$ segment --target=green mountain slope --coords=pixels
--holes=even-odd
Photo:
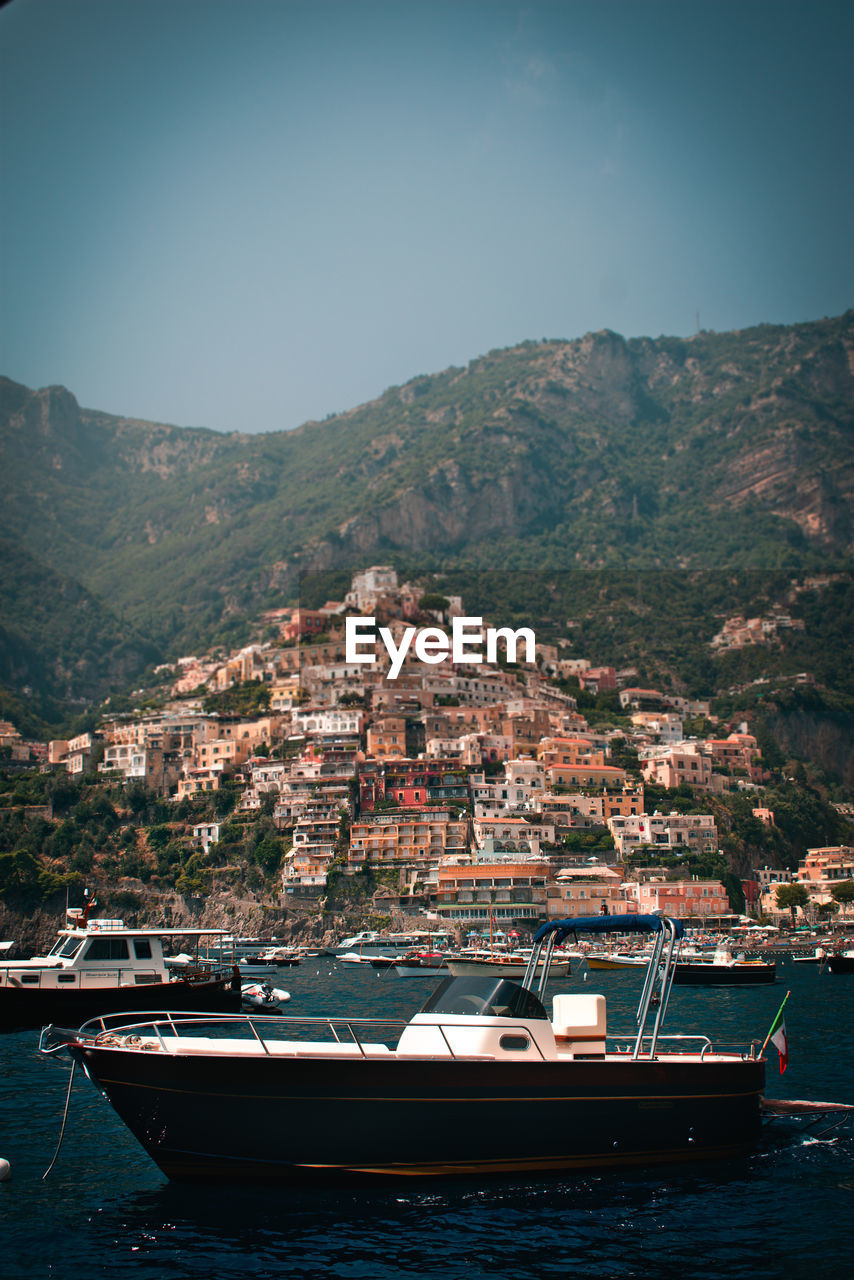
[[[9,717],[23,734],[41,735],[46,725],[56,726],[75,713],[80,713],[112,691],[125,689],[159,654],[156,647],[122,622],[78,582],[45,566],[18,545],[0,538],[0,598],[4,603],[0,631],[0,717]]]
[[[299,571],[358,565],[382,560],[439,569],[733,567],[793,570],[849,560],[854,539],[854,314],[792,327],[764,326],[738,333],[626,341],[606,331],[571,342],[526,343],[387,391],[369,405],[289,433],[225,435],[129,420],[85,409],[62,387],[35,392],[0,379],[0,431],[5,532],[30,554],[96,596],[106,610],[166,652],[191,649],[215,637],[237,637],[248,613],[295,595]]]

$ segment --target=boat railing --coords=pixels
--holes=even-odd
[[[268,1055],[268,1044],[285,1039],[297,1041],[311,1038],[311,1032],[321,1028],[338,1044],[352,1043],[364,1058],[370,1046],[398,1039],[407,1025],[406,1021],[397,1019],[341,1018],[324,1016],[287,1018],[280,1015],[266,1015],[262,1012],[176,1015],[159,1010],[140,1014],[129,1023],[126,1013],[106,1014],[88,1021],[75,1031],[50,1028],[43,1029],[42,1039],[46,1045],[53,1043],[50,1032],[65,1043],[72,1038],[76,1041],[101,1045],[109,1044],[111,1037],[121,1037],[122,1043],[134,1048],[142,1039],[155,1039],[163,1050],[167,1050],[167,1041],[175,1038],[203,1036],[211,1032],[238,1031],[247,1042],[256,1041]]]
[[[77,1030],[49,1027],[43,1029],[40,1042],[41,1051],[50,1054],[70,1043],[91,1044],[97,1047],[146,1048],[169,1052],[169,1041],[207,1037],[213,1032],[214,1041],[235,1030],[246,1043],[257,1043],[268,1057],[274,1044],[309,1042],[317,1049],[316,1030],[322,1029],[335,1045],[353,1045],[363,1059],[373,1055],[379,1046],[389,1049],[395,1046],[410,1023],[404,1020],[315,1016],[285,1017],[258,1012],[230,1014],[180,1014],[158,1011],[140,1015],[131,1022],[122,1014],[106,1014],[90,1020]],[[447,1032],[483,1031],[487,1024],[491,1033],[519,1032],[519,1021],[512,1018],[499,1021],[491,1018],[486,1025],[481,1017],[455,1021],[452,1028],[447,1028],[437,1015],[436,1020],[426,1019],[420,1024],[438,1032],[450,1058],[471,1056],[454,1048]],[[543,1061],[546,1057],[535,1036],[529,1036],[529,1043]]]
[[[42,1030],[39,1047],[44,1054],[56,1053],[70,1043],[92,1044],[97,1047],[144,1048],[169,1052],[169,1040],[201,1038],[215,1031],[241,1030],[247,1043],[257,1043],[268,1057],[276,1044],[310,1042],[315,1050],[318,1045],[312,1034],[322,1027],[336,1045],[352,1044],[363,1059],[372,1056],[370,1050],[380,1045],[390,1048],[389,1041],[398,1041],[408,1023],[400,1019],[352,1019],[321,1016],[286,1018],[255,1013],[250,1014],[176,1015],[161,1011],[146,1014],[129,1023],[120,1014],[100,1016],[85,1023],[79,1030],[46,1027]],[[743,1045],[716,1043],[703,1034],[645,1034],[639,1039],[618,1032],[607,1036],[607,1056],[625,1057],[634,1060],[655,1060],[656,1056],[681,1053],[704,1060],[708,1054],[736,1055],[755,1060],[760,1056],[758,1042],[753,1041],[746,1052]],[[439,1018],[426,1024],[439,1032],[450,1059],[471,1056],[454,1048]],[[484,1029],[482,1019],[454,1022],[453,1031]],[[518,1020],[508,1019],[506,1025],[490,1020],[491,1031],[519,1031]],[[529,1042],[543,1060],[546,1056],[533,1036]]]

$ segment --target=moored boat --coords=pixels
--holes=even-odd
[[[452,954],[446,956],[446,967],[452,976],[471,976],[481,974],[490,974],[494,976],[522,978],[526,971],[530,954],[490,952],[492,953]],[[571,962],[568,958],[553,957],[551,963],[551,974],[553,978],[570,976]]]
[[[551,922],[539,931],[521,982],[493,975],[444,978],[414,1018],[402,1024],[349,1017],[265,1020],[251,1016],[101,1018],[75,1030],[44,1029],[42,1052],[69,1051],[167,1176],[178,1179],[252,1178],[288,1181],[541,1172],[604,1166],[626,1166],[724,1156],[748,1150],[758,1137],[765,1062],[755,1047],[716,1048],[705,1035],[665,1036],[663,1029],[681,924],[658,916],[611,916],[607,927],[616,932],[649,932],[656,939],[633,1027],[615,1037],[607,1025],[606,999],[602,994],[559,993],[546,1011],[545,995],[556,943],[580,932],[603,932],[601,916]]]
[[[398,959],[392,958],[375,958],[371,962],[373,968],[383,972],[393,972],[398,976],[435,976],[441,970],[447,971],[445,952],[413,951]]]
[[[677,985],[736,986],[749,986],[774,983],[776,976],[776,963],[736,957],[729,951],[719,947],[711,957],[676,962],[674,980]]]
[[[290,993],[284,990],[272,987],[269,983],[254,982],[241,984],[241,1000],[242,1008],[247,1011],[271,1012],[275,1013],[280,1011],[280,1006],[290,1000]]]
[[[585,958],[587,965],[591,970],[602,971],[616,971],[645,969],[648,963],[648,956],[613,953],[589,953]]]
[[[815,947],[813,952],[806,954],[792,954],[791,959],[793,963],[800,964],[813,964],[826,965],[828,958],[828,953],[825,947],[820,945]]]
[[[154,1006],[164,1010],[238,1011],[240,1007],[239,983],[232,970],[197,961],[188,955],[171,960],[164,955],[163,939],[168,936],[200,939],[218,931],[185,929],[174,930],[127,927],[121,919],[88,919],[89,906],[66,911],[66,927],[58,932],[58,939],[47,955],[0,962],[0,1029],[41,1026],[50,1021],[81,1022],[99,1014],[149,1009]]]
[[[350,962],[369,961],[378,958],[400,958],[415,948],[434,945],[443,946],[449,941],[446,934],[431,934],[425,931],[418,931],[384,934],[374,930],[364,930],[344,939],[336,945],[327,949],[326,953],[338,959]]]

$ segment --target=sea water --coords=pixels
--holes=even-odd
[[[67,1057],[45,1058],[37,1052],[38,1031],[0,1035],[0,1156],[12,1162],[12,1179],[0,1184],[0,1278],[167,1280],[272,1277],[427,1280],[544,1280],[548,1277],[750,1280],[850,1280],[854,1275],[854,1128],[825,1134],[774,1122],[752,1155],[729,1161],[624,1172],[598,1171],[535,1178],[469,1179],[452,1182],[396,1181],[371,1189],[171,1185],[148,1158],[94,1087],[77,1071],[71,1095],[67,1130],[57,1163],[47,1179],[42,1178],[57,1146],[69,1074]],[[734,989],[673,988],[666,1030],[708,1033],[715,1039],[741,1045],[763,1040],[786,991],[790,1063],[781,1077],[773,1048],[768,1061],[768,1096],[854,1102],[854,975],[833,975],[786,959],[774,986]],[[286,1014],[409,1017],[433,988],[434,978],[404,978],[322,958],[285,971],[279,984],[292,992]],[[639,992],[637,972],[585,973],[582,969],[553,988],[603,991],[608,999],[609,1028],[630,1031]]]

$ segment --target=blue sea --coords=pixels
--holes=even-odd
[[[68,1079],[68,1060],[39,1056],[36,1031],[0,1035],[0,1155],[12,1163],[12,1179],[0,1185],[0,1275],[3,1279],[119,1277],[123,1280],[310,1277],[343,1280],[543,1280],[547,1277],[734,1280],[776,1277],[845,1280],[854,1277],[854,1127],[823,1135],[774,1122],[753,1154],[730,1162],[635,1171],[583,1173],[534,1179],[471,1180],[449,1183],[398,1182],[373,1189],[341,1190],[190,1186],[168,1183],[89,1082],[78,1071],[72,1092],[67,1132],[56,1166],[46,1180],[41,1179],[57,1147]],[[667,1031],[703,1031],[728,1042],[762,1041],[788,988],[789,1070],[780,1076],[775,1050],[769,1054],[768,1095],[854,1103],[854,976],[833,975],[783,961],[774,987],[736,990],[673,988]],[[432,990],[433,979],[404,978],[321,959],[284,972],[280,983],[292,993],[287,1013],[408,1017]],[[573,987],[606,992],[610,1028],[630,1028],[637,999],[637,973],[579,974],[567,980]]]

